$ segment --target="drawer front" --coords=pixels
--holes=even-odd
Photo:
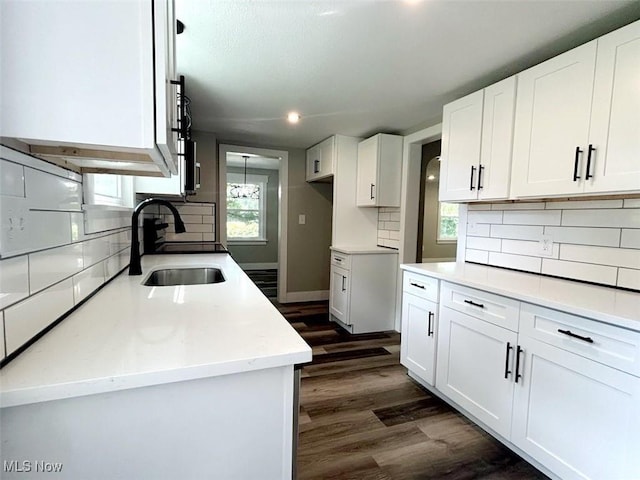
[[[443,282],[440,303],[450,308],[494,324],[518,333],[519,321],[520,302],[515,300],[475,289]]]
[[[351,255],[341,253],[335,251],[331,251],[331,265],[337,266],[345,269],[350,270],[351,268]]]
[[[521,320],[520,333],[603,364],[640,377],[640,332],[635,332],[582,317],[569,314],[534,305],[523,303],[521,309]]]
[[[439,280],[434,278],[418,274],[411,272],[405,271],[403,277],[403,291],[410,293],[417,296],[438,303],[439,284]]]

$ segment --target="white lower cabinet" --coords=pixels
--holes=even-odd
[[[527,303],[421,275],[412,271],[404,273],[401,358],[410,373],[427,386],[433,386],[432,373],[435,364],[435,392],[449,399],[473,420],[481,424],[511,447],[551,475],[564,480],[583,479],[640,480],[640,333],[591,319]],[[439,305],[432,300],[440,302],[436,324],[437,342],[428,339],[430,313]]]
[[[442,307],[440,313],[440,324],[438,346],[436,388],[506,439],[510,436],[513,393],[515,384],[514,352],[517,347],[517,334],[511,331],[446,307]]]
[[[615,369],[523,335],[518,341],[524,352],[522,377],[515,393],[512,437],[510,441],[563,479],[640,479],[640,379]]]
[[[401,363],[429,384],[434,386],[435,380],[436,350],[436,334],[438,327],[438,304],[408,293],[404,293],[402,303],[402,328]]]
[[[349,271],[343,268],[335,266],[331,266],[330,291],[330,313],[336,317],[340,321],[347,323],[349,316],[349,293],[350,275]]]

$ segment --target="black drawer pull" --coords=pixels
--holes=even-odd
[[[346,291],[346,285],[345,287],[346,277],[344,276],[342,276],[342,284],[341,291],[344,292]]]
[[[313,173],[319,173],[319,165],[320,161],[318,160],[314,160],[314,169]]]
[[[515,374],[516,372],[515,379],[515,383],[518,383],[519,378],[522,378],[522,376],[519,372],[520,364],[520,355],[523,351],[523,350],[518,344],[516,351],[516,357]]]
[[[574,182],[581,178],[578,175],[578,167],[579,157],[582,152],[582,150],[580,150],[579,146],[577,146],[575,152],[574,170],[573,175],[573,180]]]
[[[410,285],[421,289],[425,290],[425,287],[426,286],[422,285],[416,283],[410,282]]]
[[[482,173],[485,167],[481,165],[480,164],[478,171],[478,183],[477,181],[478,187],[477,185],[478,190],[479,190],[483,189],[482,180]]]
[[[464,300],[464,303],[470,304],[470,305],[481,308],[485,308],[484,304],[482,304],[476,303],[470,300]]]
[[[428,314],[428,336],[432,336],[433,335],[432,324],[432,319],[436,318],[435,317],[435,315],[433,312],[429,311]]]
[[[470,189],[472,192],[475,188],[474,183],[474,173],[476,169],[476,167],[472,165],[471,167],[470,182]]]
[[[371,183],[370,186],[370,199],[374,200],[372,199],[376,198],[374,196],[373,190],[374,191],[375,184]]]
[[[589,343],[594,343],[594,340],[590,337],[581,336],[570,331],[571,330],[566,330],[558,329],[558,332],[571,337],[576,338]]]
[[[588,153],[586,170],[586,174],[585,179],[587,180],[593,177],[594,176],[590,173],[591,167],[592,155],[595,150],[595,149],[591,143],[588,147]]]
[[[337,257],[334,257],[334,260],[338,262],[342,262],[342,259]]]
[[[508,375],[512,373],[509,369],[509,357],[510,351],[514,349],[513,348],[510,344],[511,343],[507,342],[506,352],[505,367],[504,378],[507,379]]]

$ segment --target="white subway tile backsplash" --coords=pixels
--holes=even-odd
[[[84,211],[84,233],[87,234],[97,233],[131,226],[131,222],[132,210],[102,210],[93,208]],[[142,216],[140,219],[142,223]]]
[[[620,246],[624,248],[631,248],[640,249],[640,229],[622,229],[622,234]]]
[[[620,268],[618,272],[618,277],[617,284],[619,287],[628,288],[636,290],[640,290],[640,270],[623,268]]]
[[[386,221],[388,222],[384,222],[384,227],[386,230],[399,231],[400,229],[400,222]]]
[[[601,209],[599,210],[569,210],[563,211],[562,224],[564,226],[606,227],[627,228],[640,228],[640,209]]]
[[[73,281],[69,278],[50,287],[37,294],[32,296],[25,300],[4,310],[5,330],[7,351],[9,355],[74,306],[73,295]]]
[[[400,212],[398,211],[396,212],[394,212],[390,213],[390,220],[396,222],[400,222]]]
[[[623,206],[625,208],[640,208],[640,198],[636,198],[638,199],[624,199]]]
[[[491,237],[507,239],[532,240],[539,240],[543,233],[545,227],[541,226],[515,225],[491,225],[490,229],[491,231]]]
[[[491,204],[477,204],[473,203],[475,204],[469,204],[468,207],[468,211],[485,211],[493,209]]]
[[[467,235],[469,236],[486,237],[490,236],[491,225],[489,224],[473,223],[471,224],[467,224]]]
[[[203,241],[211,242],[215,241],[215,233],[203,233]]]
[[[57,210],[73,210],[80,211],[82,202],[82,183],[56,176],[31,168],[25,168],[25,189],[30,208],[34,209]]]
[[[0,260],[0,310],[25,298],[29,295],[29,280],[28,257],[25,255],[21,256]]]
[[[201,205],[197,206],[193,205],[183,205],[175,204],[176,207],[181,216],[184,215],[213,215],[213,206],[205,206]],[[166,208],[161,209],[165,214],[170,213]]]
[[[390,231],[386,230],[378,230],[378,231],[377,235],[378,239],[389,239],[390,237]]]
[[[640,269],[640,252],[634,249],[628,249],[607,247],[576,245],[565,244],[561,246],[560,255],[560,259],[577,262],[633,268]]]
[[[513,240],[505,239],[502,242],[502,252],[521,255],[534,256],[553,258],[558,258],[559,252],[559,246],[556,242],[552,246],[552,251],[550,255],[544,254],[541,250],[540,241]]]
[[[110,243],[109,236],[104,236],[92,240],[86,241],[82,243],[83,249],[83,254],[84,268],[87,268],[107,258],[110,254]]]
[[[20,164],[26,167],[30,167],[54,175],[80,182],[82,181],[82,176],[72,171],[65,169],[31,156],[25,154],[16,150],[0,145],[0,156],[4,159]]]
[[[120,270],[120,254],[116,254],[111,256],[105,260],[104,265],[105,281],[110,279],[117,275]]]
[[[591,264],[551,259],[544,258],[542,265],[542,273],[549,275],[586,281],[608,285],[616,285],[617,268],[609,266]]]
[[[504,214],[502,224],[521,225],[560,225],[561,219],[561,211],[552,211],[540,210],[534,211],[524,210],[522,211],[505,211]]]
[[[575,244],[607,246],[617,247],[620,242],[620,229],[602,228],[574,227],[554,227],[548,226],[544,228],[544,234],[552,237],[553,242]]]
[[[392,240],[399,240],[400,238],[400,232],[398,231],[389,231],[389,238]]]
[[[105,281],[105,266],[104,262],[101,262],[73,276],[73,282],[74,302],[75,306],[101,286]]]
[[[69,277],[83,269],[83,263],[82,244],[73,244],[29,254],[29,267],[30,289],[31,294],[43,289],[65,278]]]
[[[467,214],[467,223],[471,224],[476,223],[495,224],[499,224],[503,223],[503,211],[469,211]]]
[[[212,233],[213,231],[213,225],[209,224],[187,224],[185,225],[186,229],[186,233]]]
[[[556,210],[561,209],[565,210],[572,209],[597,209],[618,208],[622,208],[623,204],[623,199],[615,199],[613,200],[598,200],[566,201],[557,201],[547,202],[546,209],[550,210],[552,209]]]
[[[203,241],[203,233],[187,233],[189,232],[177,234],[173,232],[167,232],[165,235],[165,241]]]
[[[542,210],[546,207],[544,202],[533,202],[529,203],[519,202],[514,203],[508,203],[492,204],[492,210]]]
[[[378,216],[378,220],[383,222],[386,221],[390,221],[391,219],[391,213],[384,213],[380,212]]]
[[[69,212],[37,211],[29,211],[25,228],[28,233],[28,243],[30,251],[58,246],[65,245],[71,242],[71,218]]]
[[[470,235],[467,239],[466,247],[470,249],[491,251],[495,251],[497,252],[501,251],[501,239],[492,238],[486,237],[471,237]]]
[[[531,272],[539,273],[542,259],[534,257],[509,254],[505,253],[489,252],[489,257],[488,264],[502,267]]]
[[[203,215],[202,218],[202,223],[205,224],[214,224],[214,216],[212,215]]]
[[[124,231],[110,235],[108,238],[110,248],[109,249],[110,254],[112,255],[131,245],[131,232],[129,229]]]
[[[4,160],[0,160],[0,195],[7,196],[25,197],[24,180],[24,166]]]
[[[465,257],[466,261],[479,263],[483,264],[487,264],[488,260],[489,252],[487,251],[476,250],[470,249],[466,249]]]

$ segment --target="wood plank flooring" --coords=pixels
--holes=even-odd
[[[432,395],[408,377],[405,368],[399,364],[399,334],[392,332],[357,335],[351,335],[328,320],[327,302],[281,305],[274,301],[276,306],[312,347],[314,355],[312,363],[303,367],[299,426],[298,475],[299,480],[406,480],[429,479],[462,480],[470,479],[519,480],[548,478],[438,398]]]

